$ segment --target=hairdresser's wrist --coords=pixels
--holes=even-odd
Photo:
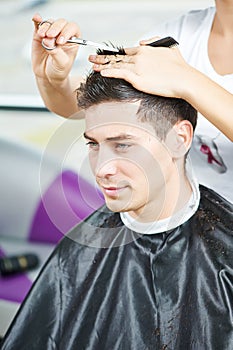
[[[179,83],[174,92],[175,97],[184,99],[185,100],[192,104],[192,101],[198,89],[200,82],[199,83],[200,75],[201,73],[194,68],[189,65],[186,65],[186,66],[182,68],[182,72],[181,73],[182,79],[180,79]]]
[[[81,80],[81,77],[77,77],[73,78],[71,77],[64,80],[58,85],[54,84],[53,85],[46,79],[41,78],[37,78],[37,83],[40,94],[43,100],[46,107],[51,111],[57,114],[66,118],[73,117],[77,119],[83,118],[83,115],[80,114],[76,115],[79,111],[79,109],[77,106],[77,96],[76,90],[80,84]]]
[[[54,79],[50,80],[47,78],[36,77],[36,81],[39,89],[42,95],[45,93],[45,94],[50,93],[57,92],[64,95],[67,95],[71,93],[70,89],[70,85],[69,78],[61,79]]]

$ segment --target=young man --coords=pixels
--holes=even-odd
[[[138,91],[124,80],[105,78],[95,71],[78,90],[78,105],[85,110],[86,129],[84,135],[87,141],[91,166],[106,201],[106,205],[72,230],[59,244],[47,262],[3,341],[2,350],[47,349],[133,350],[192,349],[231,350],[233,341],[232,311],[233,307],[233,255],[232,232],[233,222],[231,205],[212,191],[201,186],[201,200],[198,186],[192,173],[187,156],[196,122],[196,112],[185,100],[160,97]]]

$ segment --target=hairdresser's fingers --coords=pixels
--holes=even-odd
[[[53,25],[54,21],[52,18],[48,18],[50,19],[43,20],[38,24],[38,28],[37,33],[41,38],[45,37],[47,34],[47,32],[52,25]]]
[[[140,48],[141,47],[133,47],[129,48],[124,48],[124,50],[126,54],[126,55],[131,56],[133,56],[137,54]]]
[[[96,62],[93,66],[93,70],[99,72],[103,71],[104,70],[120,69],[121,70],[129,70],[133,71],[135,67],[135,65],[133,61],[130,58],[126,61],[121,60],[119,61],[113,61],[103,64],[96,64]],[[125,55],[124,58],[125,60]]]
[[[46,78],[52,83],[62,81],[67,78],[68,74],[69,74],[73,64],[75,58],[75,54],[69,55],[67,55],[66,51],[61,48],[59,46],[53,50],[49,51],[49,55],[45,69]]]
[[[32,20],[34,23],[34,32],[37,33],[39,25],[42,21],[42,18],[39,13],[35,13],[32,18]]]
[[[59,19],[57,20],[48,20],[48,22],[45,21],[42,25],[39,26],[38,33],[42,38],[45,37],[52,39],[56,38],[61,32],[63,28],[67,22],[65,19]],[[49,22],[51,23],[48,23]]]
[[[56,20],[50,19],[49,19],[43,22],[38,27],[37,34],[42,38],[46,37],[49,38],[56,38],[56,43],[60,44],[64,44],[72,36],[80,36],[80,30],[77,24],[73,22],[67,22],[65,19],[61,18]],[[33,20],[35,21],[37,19],[36,16]]]
[[[124,60],[130,61],[132,56],[136,55],[138,52],[139,48],[137,47],[133,48],[128,48],[124,49],[126,55],[90,55],[89,57],[89,61],[96,64],[105,64],[111,62],[119,61]]]
[[[143,79],[135,72],[131,70],[125,69],[105,69],[107,70],[103,70],[99,73],[103,76],[111,78],[116,78],[123,79],[127,81],[137,89],[148,93],[155,93],[153,92],[153,88],[149,87],[147,83],[144,84],[144,79]]]
[[[125,56],[119,55],[90,55],[89,57],[89,61],[95,64],[102,65],[104,65],[112,63],[112,64],[118,62],[122,61],[123,56],[125,59]]]
[[[148,45],[153,42],[158,40],[162,38],[158,36],[154,36],[156,37],[153,37],[149,39],[145,39],[140,41],[139,44],[142,46]]]
[[[41,14],[35,13],[32,18],[32,20],[34,23],[34,28],[33,39],[33,43],[34,47],[36,45],[38,50],[39,49],[41,50],[39,51],[43,51],[41,47],[41,38],[38,33],[39,25],[42,21],[42,17],[39,15]]]
[[[119,62],[120,63],[133,63],[134,59],[132,56],[124,55],[90,55],[89,57],[89,61],[92,63],[99,65],[105,65],[109,64],[111,65]]]
[[[116,78],[120,78],[132,83],[132,85],[136,84],[138,80],[138,78],[137,74],[130,70],[122,68],[123,69],[112,68],[108,68],[110,69],[105,69],[101,70],[100,74],[103,76],[108,77]]]
[[[70,66],[73,62],[76,56],[78,48],[77,45],[67,46],[69,45],[65,46],[56,45],[56,41],[55,38],[49,39],[51,38],[44,38],[43,41],[44,48],[43,46],[44,51],[51,56],[53,65],[55,64],[57,66],[56,70],[58,71],[66,68],[66,66]]]
[[[40,56],[43,55],[45,50],[44,49],[41,44],[43,37],[41,37],[38,33],[39,27],[40,29],[40,23],[42,22],[42,18],[39,13],[35,13],[32,18],[32,20],[34,23],[34,29],[32,45],[32,51],[33,55],[36,54],[36,56]]]
[[[66,24],[57,38],[56,42],[59,44],[62,44],[67,42],[67,40],[74,36],[76,37],[80,37],[81,35],[81,31],[78,25],[74,22],[68,22]],[[78,45],[76,44],[73,45],[77,47],[75,48],[78,48]]]
[[[67,21],[63,19],[59,19],[53,23],[46,33],[47,38],[55,38],[56,36],[56,43],[61,45],[65,43],[69,39],[73,36],[75,36],[79,37],[81,34],[80,30],[78,26],[75,22],[67,22]]]
[[[155,81],[152,76],[148,77],[144,77],[131,70],[125,69],[103,69],[100,73],[102,76],[112,78],[118,78],[123,79],[127,81],[137,89],[139,90],[147,93],[160,95],[162,96],[177,97],[177,95],[169,88],[170,84],[167,85],[167,83],[163,84],[163,78],[158,85]]]

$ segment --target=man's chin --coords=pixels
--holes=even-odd
[[[106,205],[108,208],[109,209],[113,212],[126,212],[131,210],[128,205],[129,204],[117,203],[117,201],[112,201],[106,200]]]

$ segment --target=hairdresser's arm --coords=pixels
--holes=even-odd
[[[186,83],[185,89],[181,93],[181,98],[185,99],[191,104],[204,116],[213,124],[227,137],[233,142],[233,95],[229,92],[213,81],[203,74],[191,67],[185,79]]]
[[[75,91],[80,84],[81,78],[70,78],[69,75],[78,50],[78,45],[64,45],[67,39],[74,35],[79,36],[80,32],[78,26],[74,23],[68,22],[64,19],[60,19],[55,21],[51,20],[52,24],[46,23],[40,26],[37,24],[43,20],[40,15],[36,14],[32,17],[35,24],[32,46],[32,65],[39,91],[44,102],[48,109],[64,117],[68,117],[78,112],[76,93]],[[52,47],[56,44],[57,48],[50,51],[43,48],[41,44],[42,40],[44,40],[45,46]]]
[[[94,69],[101,72],[102,75],[110,77],[122,78],[130,82],[136,88],[148,93],[171,97],[182,98],[186,100],[191,104],[233,142],[233,95],[214,82],[206,76],[186,63],[177,48],[154,48],[146,46],[141,47],[126,49],[126,56],[118,57],[123,61],[114,63],[113,56],[90,56],[90,61],[94,63]]]

